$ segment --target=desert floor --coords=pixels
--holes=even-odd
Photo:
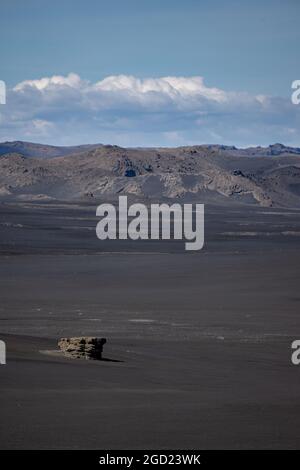
[[[7,364],[0,367],[0,448],[58,449],[66,448],[123,449],[298,448],[300,444],[300,368],[291,364],[291,341],[300,338],[300,212],[290,210],[254,208],[250,206],[206,207],[206,237],[204,250],[186,253],[181,241],[138,242],[122,241],[99,242],[95,235],[95,207],[87,204],[29,203],[3,202],[0,207],[0,336],[7,343]],[[107,338],[103,361],[71,360],[53,353],[61,336],[95,335]]]

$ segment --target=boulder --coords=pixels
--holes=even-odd
[[[58,343],[60,350],[68,357],[81,359],[101,360],[102,356],[103,345],[107,342],[105,338],[89,337],[72,337],[70,338],[61,338]]]

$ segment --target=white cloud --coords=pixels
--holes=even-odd
[[[289,130],[299,128],[300,107],[291,104],[290,100],[262,95],[252,95],[248,93],[228,92],[216,87],[210,87],[205,84],[203,77],[180,77],[140,78],[124,75],[110,76],[94,83],[83,79],[73,72],[66,76],[55,76],[23,81],[7,92],[7,104],[0,107],[0,140],[8,139],[13,140],[31,137],[36,140],[41,140],[58,144],[65,144],[91,142],[107,142],[123,145],[171,145],[177,141],[178,145],[208,142],[242,145],[255,141],[260,145],[279,141],[293,145],[300,145],[299,134]]]
[[[52,87],[61,87],[66,86],[74,88],[79,88],[82,82],[80,78],[77,74],[71,73],[67,77],[57,75],[50,77],[45,77],[40,79],[34,80],[28,80],[21,82],[15,86],[13,90],[17,92],[23,91],[29,88],[35,88],[38,90],[46,90]]]
[[[204,85],[204,81],[202,77],[173,77],[151,78],[140,79],[133,76],[119,75],[121,76],[110,76],[96,83],[93,88],[98,91],[115,92],[120,92],[125,93],[136,98],[141,98],[148,95],[151,99],[151,95],[156,93],[171,99],[175,102],[179,102],[183,98],[204,98],[219,102],[223,102],[227,100],[226,92],[216,88],[209,88]]]
[[[16,85],[13,90],[16,92],[23,91],[30,88],[45,91],[53,89],[54,87],[59,88],[68,87],[78,89],[83,93],[98,92],[122,92],[136,97],[153,93],[158,93],[169,97],[175,100],[181,97],[202,97],[219,102],[223,102],[227,100],[227,96],[225,92],[217,88],[209,88],[205,86],[203,78],[198,76],[192,77],[174,77],[148,78],[140,79],[133,76],[122,75],[114,76],[109,76],[93,84],[83,80],[76,73],[71,73],[65,77],[56,75],[35,80],[26,80]]]

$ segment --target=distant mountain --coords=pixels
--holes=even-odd
[[[278,143],[265,147],[252,147],[244,149],[237,149],[235,148],[229,152],[233,154],[253,156],[266,156],[289,155],[293,154],[300,155],[300,148],[294,147],[285,146],[279,143]]]
[[[50,158],[80,153],[87,150],[99,147],[101,144],[86,145],[74,146],[56,146],[20,141],[13,141],[11,142],[6,142],[0,143],[0,155],[11,153],[18,153],[23,155],[27,157]]]
[[[34,152],[39,152],[39,159],[32,154],[25,156],[16,151],[0,156],[0,197],[5,198],[32,199],[40,198],[73,199],[109,200],[115,198],[120,194],[127,194],[140,200],[159,201],[166,199],[218,203],[240,203],[300,208],[300,150],[277,144],[264,148],[260,147],[245,149],[216,145],[205,145],[174,148],[125,148],[101,145],[75,147],[75,152],[67,148],[63,148],[68,153],[61,156],[56,155],[62,148],[45,146],[37,144],[19,143],[19,148],[23,146],[29,152],[31,144]]]
[[[0,143],[0,156],[9,153],[18,153],[26,157],[41,158],[52,158],[76,154],[95,149],[103,146],[103,144],[90,144],[75,146],[55,146],[43,144],[20,141],[13,141],[9,142],[4,142]],[[251,147],[243,149],[236,148],[235,146],[228,146],[215,144],[194,146],[190,148],[196,151],[206,150],[212,153],[214,152],[223,153],[224,155],[245,156],[265,156],[288,155],[300,155],[300,148],[289,147],[279,143],[278,143],[265,147]],[[117,146],[113,146],[107,145],[106,148],[118,148]],[[136,150],[146,150],[143,148],[136,148]],[[149,147],[147,150],[151,150]]]

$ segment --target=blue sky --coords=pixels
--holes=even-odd
[[[207,141],[240,145],[265,144],[280,140],[293,145],[300,145],[299,125],[299,110],[290,106],[291,82],[300,78],[299,52],[300,36],[299,22],[300,4],[299,0],[226,0],[121,0],[50,0],[1,0],[0,13],[0,54],[1,60],[0,79],[5,80],[8,88],[7,105],[0,107],[0,140],[22,139],[64,144],[102,141],[124,145],[180,145]],[[142,82],[142,86],[136,82],[111,81],[109,90],[101,85],[97,97],[98,109],[91,105],[92,87],[109,76],[130,76],[137,80],[161,79],[165,77],[186,77],[185,88],[173,81],[171,90],[166,91],[164,81],[149,86],[149,82]],[[70,73],[77,74],[82,82],[76,82],[75,88],[81,95],[80,101],[74,106],[74,82],[50,82],[43,90],[31,81],[54,76],[68,77]],[[203,77],[204,89],[200,84],[192,93],[188,92],[191,77]],[[222,103],[206,93],[215,88],[227,94]],[[25,80],[32,83],[15,90],[16,86]],[[151,95],[155,94],[155,110],[151,104]],[[255,97],[268,96],[263,104]],[[122,94],[115,91],[122,82]],[[189,101],[189,106],[184,106],[183,100]]]

